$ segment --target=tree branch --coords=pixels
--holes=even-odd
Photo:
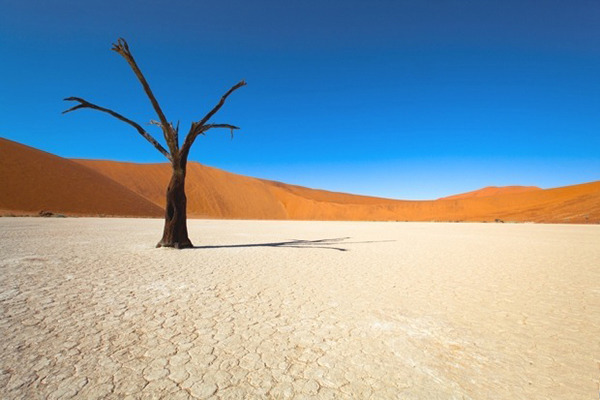
[[[180,121],[178,119],[177,124],[173,131],[174,133],[174,140],[176,144],[177,148],[179,148],[179,123]]]
[[[229,124],[209,124],[205,125],[206,130],[214,128],[227,128],[232,130],[236,130],[240,129],[239,127]]]
[[[236,90],[246,85],[246,81],[242,80],[235,85],[226,92],[221,98],[218,104],[208,113],[207,113],[203,119],[197,123],[201,126],[202,126],[222,107],[226,100],[228,96]]]
[[[198,122],[193,122],[189,132],[188,133],[181,148],[182,154],[187,154],[189,151],[196,138],[200,134],[204,134],[208,129],[215,128],[230,128],[233,136],[233,129],[239,129],[238,127],[227,124],[205,124],[224,104],[228,96],[236,90],[246,85],[246,81],[242,80],[228,90],[221,98],[217,105]]]
[[[230,129],[231,137],[233,140],[233,131],[235,130],[239,130],[240,128],[236,126],[228,124],[208,124],[204,126],[208,129],[204,129],[203,133],[213,128],[225,128]]]
[[[116,118],[132,126],[149,142],[168,159],[172,162],[172,157],[167,150],[137,123],[109,109],[95,105],[81,98],[75,97],[70,97],[63,99],[66,101],[76,101],[80,103],[62,112],[64,114],[80,109],[88,108],[107,113]]]
[[[127,42],[123,38],[119,38],[116,44],[114,42],[113,45],[112,50],[121,55],[128,63],[142,85],[144,90],[152,104],[153,107],[160,121],[160,125],[163,131],[164,136],[168,146],[172,154],[176,153],[178,146],[174,133],[163,112],[157,100],[151,90],[149,85],[137,64],[129,49]]]

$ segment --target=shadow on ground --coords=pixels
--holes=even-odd
[[[234,248],[270,247],[308,248],[315,249],[327,249],[341,251],[349,251],[348,249],[340,247],[340,245],[370,243],[389,242],[394,240],[373,241],[351,242],[343,242],[351,237],[341,237],[343,238],[338,238],[314,240],[304,240],[292,239],[287,241],[267,243],[238,244],[224,245],[195,246],[194,249],[211,249]]]

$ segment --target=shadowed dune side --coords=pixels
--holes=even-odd
[[[8,210],[20,213],[37,213],[43,210],[64,214],[93,216],[100,215],[154,217],[163,215],[163,210],[159,207],[136,193],[99,173],[69,160],[14,142],[0,138],[0,210]]]

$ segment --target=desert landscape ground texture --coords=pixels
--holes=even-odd
[[[163,224],[160,219],[65,218],[0,218],[0,347],[0,398],[173,398],[260,398],[547,399],[597,399],[600,374],[600,226],[589,225],[256,221],[190,220],[190,238],[198,247],[183,251],[153,248]]]
[[[0,142],[0,400],[7,399],[245,399],[461,399],[600,399],[600,96],[600,1],[278,1],[77,1],[3,1],[0,15],[2,123]]]

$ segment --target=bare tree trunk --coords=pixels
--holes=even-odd
[[[194,247],[188,236],[187,225],[187,201],[185,193],[186,160],[174,159],[172,165],[173,167],[172,176],[167,189],[166,198],[165,222],[163,236],[156,247],[173,247],[178,249]]]
[[[230,130],[233,138],[233,131],[240,128],[230,124],[222,124],[208,123],[212,116],[217,113],[224,104],[229,95],[241,87],[245,86],[246,82],[242,80],[232,87],[223,95],[218,103],[199,122],[193,122],[181,148],[179,146],[179,123],[175,126],[168,121],[143,74],[130,51],[127,43],[123,38],[119,38],[113,45],[112,49],[123,57],[129,64],[142,86],[160,120],[150,122],[161,127],[167,145],[168,151],[151,135],[139,124],[110,109],[96,105],[78,97],[69,97],[64,100],[77,102],[78,104],[64,111],[62,114],[85,108],[92,109],[106,113],[130,125],[172,163],[172,176],[167,190],[166,199],[165,225],[162,238],[156,247],[171,247],[179,249],[194,247],[188,237],[185,186],[186,167],[188,154],[197,136],[203,135],[212,128],[225,128]]]

